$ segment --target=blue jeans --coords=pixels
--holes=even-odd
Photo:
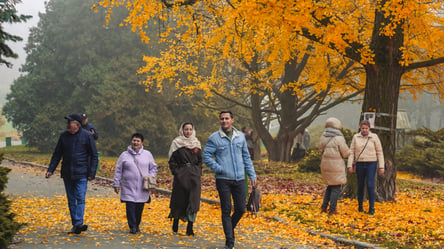
[[[367,185],[369,205],[369,209],[374,209],[375,195],[375,185],[374,187],[377,166],[377,162],[357,162],[356,170],[357,178],[357,182],[358,186],[357,195],[359,205],[362,206],[364,196],[364,192],[365,184]]]
[[[245,180],[238,181],[232,180],[216,179],[216,186],[219,194],[221,207],[222,221],[224,232],[226,239],[226,246],[230,247],[234,247],[235,238],[234,234],[234,230],[236,226],[242,217],[245,212],[246,208],[246,195]],[[234,207],[234,211],[231,216],[232,205],[231,198],[233,198]]]
[[[85,197],[87,189],[87,182],[88,182],[87,178],[77,179],[79,180],[74,180],[63,178],[66,193],[67,197],[70,214],[73,226],[78,226],[83,224],[83,220],[85,207]]]
[[[321,207],[327,209],[330,203],[330,206],[329,211],[335,211],[337,206],[337,202],[341,191],[341,185],[328,185],[326,190],[324,194],[324,197],[323,202]]]

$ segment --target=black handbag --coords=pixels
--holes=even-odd
[[[247,210],[251,212],[252,215],[257,216],[258,211],[259,211],[261,200],[261,193],[259,189],[254,186],[252,188],[251,194],[250,192],[247,204]]]

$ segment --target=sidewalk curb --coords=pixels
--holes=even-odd
[[[33,167],[47,169],[48,167],[49,166],[40,165],[28,162],[19,162],[9,158],[4,158],[4,161],[8,161],[15,164],[21,164],[21,165]],[[221,203],[217,200],[209,199],[210,198],[201,197],[201,201],[211,204],[218,204]],[[155,188],[155,190],[153,191],[166,195],[171,195],[171,191],[166,189],[159,188]],[[101,181],[110,182],[108,183],[113,183],[113,180],[109,178],[98,176],[96,176],[95,179],[97,179]]]
[[[264,217],[267,219],[273,220],[305,231],[312,235],[317,235],[321,237],[330,239],[330,240],[344,244],[348,246],[353,246],[360,249],[369,248],[379,249],[381,248],[372,244],[365,242],[357,240],[349,239],[342,237],[321,232],[303,228],[289,224],[284,220],[278,217]],[[20,162],[7,158],[2,159],[11,163],[27,166],[47,169],[49,166],[40,165],[28,162]],[[201,201],[210,204],[219,204],[221,203],[217,200],[201,197]],[[155,192],[166,195],[171,195],[171,191],[166,189],[156,188]],[[107,182],[112,183],[113,181],[112,179],[98,176],[96,176],[96,179]],[[262,216],[261,214],[258,215]]]
[[[312,235],[318,235],[322,237],[330,239],[336,242],[339,242],[349,246],[353,246],[360,249],[369,248],[380,249],[380,247],[378,247],[372,244],[365,242],[357,240],[350,239],[346,239],[346,238],[334,235],[324,233],[317,231],[312,230],[310,229],[306,229],[293,225],[289,224],[284,220],[278,217],[266,217],[268,218],[282,223],[305,231]]]

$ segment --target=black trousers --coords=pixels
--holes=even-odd
[[[226,239],[226,246],[230,247],[234,247],[235,237],[234,230],[238,223],[242,217],[246,210],[246,189],[244,180],[238,181],[230,180],[216,179],[216,186],[219,194],[220,200],[223,227]],[[232,204],[231,199],[233,199],[234,211],[231,216]]]
[[[138,229],[141,222],[142,215],[145,203],[138,203],[126,201],[126,212],[128,224],[130,229]]]

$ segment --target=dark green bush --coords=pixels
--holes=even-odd
[[[321,160],[320,153],[321,153],[319,149],[315,148],[308,148],[306,152],[305,157],[298,163],[298,167],[299,171],[304,172],[321,172],[320,165]]]
[[[435,132],[427,128],[423,128],[406,133],[415,137],[413,144],[404,147],[404,148],[397,152],[396,157],[397,170],[409,172],[426,177],[444,177],[444,127]]]
[[[15,214],[10,212],[10,207],[11,201],[7,199],[7,196],[3,192],[5,188],[6,184],[8,180],[7,175],[11,169],[4,167],[0,167],[0,249],[7,248],[10,242],[22,225],[14,220]],[[0,154],[0,163],[3,158],[3,154]]]

